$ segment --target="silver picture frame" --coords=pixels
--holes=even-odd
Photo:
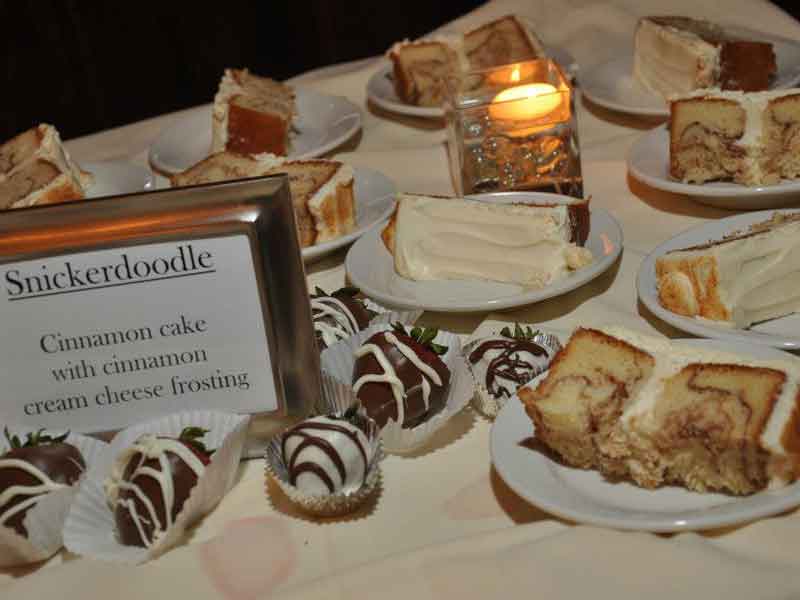
[[[249,240],[275,386],[278,410],[255,414],[251,431],[250,452],[262,440],[307,415],[315,404],[321,389],[319,354],[314,333],[305,275],[287,177],[282,174],[201,185],[136,193],[0,212],[0,265],[39,258],[114,248],[197,239],[245,233]]]

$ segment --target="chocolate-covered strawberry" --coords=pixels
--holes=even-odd
[[[510,398],[519,387],[528,382],[548,368],[549,362],[560,347],[557,341],[551,341],[549,345],[544,343],[540,338],[550,340],[553,336],[546,336],[528,326],[524,329],[516,323],[513,333],[509,327],[504,327],[498,335],[489,336],[473,344],[473,348],[468,355],[468,362],[478,381],[482,382],[487,392],[496,399]]]
[[[66,442],[69,433],[53,437],[41,430],[27,434],[24,442],[16,435],[11,435],[6,427],[5,434],[11,448],[0,457],[0,524],[12,528],[21,535],[27,537],[28,533],[23,522],[28,511],[47,494],[71,486],[79,480],[86,467],[84,460],[78,448]]]
[[[402,424],[402,428],[413,428],[441,411],[445,407],[451,376],[450,371],[440,357],[447,352],[447,348],[433,342],[438,332],[435,328],[413,328],[409,334],[400,323],[395,323],[392,330],[376,333],[357,349],[353,375],[354,390],[366,413],[382,427],[391,419]]]
[[[356,297],[358,289],[347,287],[338,290],[329,295],[317,286],[316,293],[311,298],[312,317],[316,338],[321,351],[341,340],[345,339],[366,328],[376,313],[367,309],[363,301]]]
[[[106,482],[106,495],[114,513],[118,537],[122,544],[151,548],[172,525],[211,458],[213,451],[207,449],[202,440],[208,430],[196,427],[187,427],[175,438],[146,434],[138,438],[134,444],[117,457],[110,477]]]

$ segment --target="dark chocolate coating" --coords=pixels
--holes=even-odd
[[[512,356],[517,352],[528,352],[535,356],[546,356],[547,352],[544,348],[529,340],[507,339],[495,339],[485,341],[472,351],[467,359],[473,364],[481,360],[486,352],[490,350],[502,350],[501,354],[494,358],[487,367],[485,385],[488,392],[497,399],[508,395],[507,390],[496,384],[495,379],[499,377],[512,381],[520,386],[531,380],[545,369]]]
[[[405,417],[402,424],[402,428],[412,428],[429,419],[444,408],[450,381],[450,370],[436,354],[419,344],[407,335],[392,332],[400,342],[412,348],[424,363],[432,367],[440,377],[443,385],[439,386],[430,381],[431,391],[429,398],[429,407],[426,411],[422,389],[422,378],[426,376],[392,344],[385,337],[386,332],[379,332],[369,338],[364,344],[375,344],[382,349],[389,362],[394,368],[405,389],[404,406]],[[398,419],[397,404],[390,384],[381,382],[370,382],[363,385],[358,392],[358,398],[368,415],[382,428],[390,418]],[[356,359],[354,367],[353,380],[354,384],[361,376],[368,374],[382,374],[383,370],[374,355],[370,353]]]
[[[130,459],[123,474],[123,480],[137,485],[154,506],[163,531],[166,527],[165,503],[160,483],[150,476],[140,475],[131,480],[133,473],[140,465],[145,457],[137,452]],[[176,453],[166,452],[175,492],[172,514],[173,522],[197,482],[197,477],[193,470]],[[139,546],[146,546],[127,507],[118,502],[115,511],[115,520],[119,539],[124,545]],[[144,503],[130,490],[120,490],[118,500],[133,500],[137,514],[144,517],[141,524],[148,541],[152,543],[155,523],[150,522],[149,512]],[[144,466],[160,471],[160,464],[158,458],[151,458],[144,461]]]
[[[22,460],[27,462],[44,473],[53,481],[60,484],[71,485],[77,482],[84,471],[86,466],[84,460],[79,451],[75,446],[64,442],[13,449],[4,454],[1,458]],[[43,484],[38,478],[24,470],[15,467],[5,468],[0,468],[0,493],[12,486],[34,487]],[[21,535],[27,537],[27,531],[23,524],[24,517],[35,504],[13,515],[4,524],[14,529]],[[0,514],[32,496],[17,495],[0,507]]]
[[[330,297],[335,298],[344,304],[352,314],[356,321],[359,330],[365,329],[373,316],[365,306],[363,302],[356,298],[351,294],[343,290],[339,290],[327,296],[321,295],[312,296],[315,299]],[[312,310],[312,317],[314,321],[320,320],[329,324],[334,325],[333,319],[328,316],[320,316],[314,315]],[[321,335],[318,331],[316,336],[320,351],[326,349],[326,345],[323,340]]]

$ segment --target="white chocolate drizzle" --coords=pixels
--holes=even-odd
[[[4,511],[0,516],[0,524],[5,524],[11,517],[35,504],[46,494],[69,486],[52,481],[48,475],[27,461],[19,459],[0,459],[0,469],[6,468],[10,469],[14,468],[23,470],[39,480],[39,484],[34,486],[14,485],[7,488],[0,495],[0,506],[4,506],[14,498],[18,496],[28,496],[30,497]]]
[[[356,318],[343,302],[333,297],[312,298],[311,305],[315,331],[320,333],[326,346],[330,346],[340,340],[345,339],[358,332],[359,328]],[[333,323],[329,323],[322,320],[323,316],[333,318]]]
[[[117,457],[110,476],[105,483],[106,494],[113,509],[118,505],[127,509],[145,547],[150,549],[173,524],[173,513],[175,498],[174,482],[167,453],[176,454],[199,478],[206,466],[188,447],[178,440],[147,434],[142,436],[130,447]],[[159,520],[155,505],[135,482],[138,477],[150,477],[159,484],[163,500],[165,516],[165,524]],[[145,507],[146,515],[139,514],[134,498],[120,499],[119,495],[122,490],[130,491]],[[130,461],[136,454],[140,455],[138,463],[126,482],[122,477]],[[145,462],[150,459],[158,459],[160,469],[144,466]],[[152,538],[146,535],[144,524],[152,525]]]
[[[364,384],[371,382],[386,383],[391,386],[397,409],[397,422],[402,424],[405,420],[404,407],[404,399],[407,393],[402,382],[398,377],[395,370],[380,347],[375,344],[365,344],[356,350],[355,355],[357,359],[370,353],[374,356],[383,370],[383,374],[366,374],[357,379],[353,387],[355,395]],[[438,373],[429,365],[423,362],[415,351],[410,347],[398,340],[396,336],[390,332],[384,332],[385,340],[396,347],[422,374],[421,381],[423,400],[426,412],[429,408],[429,400],[431,389],[430,380],[437,386],[442,386],[442,381]]]

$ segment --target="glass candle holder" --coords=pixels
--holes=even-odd
[[[447,79],[444,108],[448,134],[448,150],[454,182],[459,195],[488,192],[532,190],[553,192],[583,198],[583,190],[579,147],[572,89],[558,65],[551,60],[540,59],[472,72]]]

